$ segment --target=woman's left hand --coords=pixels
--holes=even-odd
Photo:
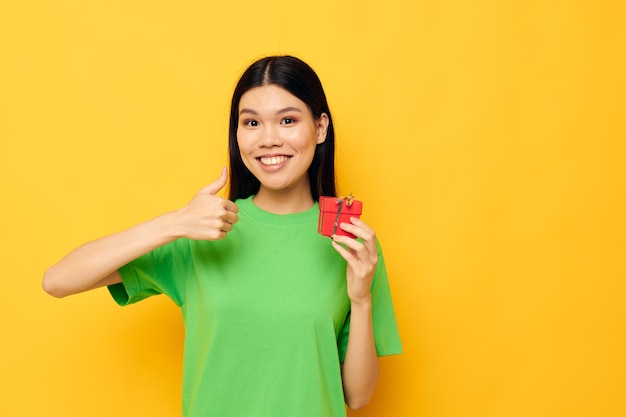
[[[348,236],[338,235],[333,235],[333,246],[348,263],[347,272],[347,285],[348,295],[352,304],[371,303],[371,287],[373,278],[378,260],[378,254],[376,242],[376,234],[368,225],[358,218],[352,217],[349,223],[340,223],[341,229],[354,235],[358,238],[362,239],[362,242]]]

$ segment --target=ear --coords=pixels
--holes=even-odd
[[[327,132],[329,123],[329,118],[327,114],[326,113],[322,113],[316,122],[317,136],[317,144],[319,144],[323,143],[326,139]]]

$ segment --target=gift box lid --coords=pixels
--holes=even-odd
[[[341,215],[360,215],[362,212],[362,202],[358,200],[353,199],[351,196],[347,197],[333,197],[321,196],[319,202],[319,207],[321,212],[328,213],[337,213],[341,205]],[[342,206],[340,203],[343,199],[343,203]]]

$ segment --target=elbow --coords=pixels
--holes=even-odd
[[[44,274],[42,285],[43,290],[50,295],[56,298],[62,298],[68,295],[68,292],[64,291],[62,287],[59,283],[55,273],[54,272],[54,267],[50,267]]]
[[[344,393],[345,403],[350,410],[360,410],[369,404],[371,399],[372,399],[379,376],[379,370],[378,363],[376,360],[369,376],[360,375],[358,384],[351,383],[347,380],[344,380]],[[342,373],[345,371],[342,367]],[[347,375],[343,374],[345,379]]]
[[[369,396],[365,396],[361,398],[355,399],[351,399],[346,402],[347,405],[350,409],[355,411],[363,408],[367,405],[368,405],[371,399],[371,395]]]
[[[359,384],[349,383],[348,379],[344,379],[344,396],[347,407],[352,410],[359,410],[368,405],[373,397],[379,376],[379,371],[378,361],[376,360],[370,370],[371,372],[366,376],[363,375],[359,376]],[[344,372],[343,377],[347,377]],[[345,371],[342,367],[342,373]]]
[[[360,392],[354,392],[350,395],[345,395],[346,404],[348,408],[355,411],[363,408],[369,404],[373,396],[374,386],[373,386],[368,389],[364,389]]]

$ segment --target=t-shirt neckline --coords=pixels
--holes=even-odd
[[[319,211],[317,200],[312,207],[303,212],[286,214],[277,214],[266,211],[258,207],[253,201],[254,194],[248,198],[237,200],[237,204],[240,209],[252,217],[266,223],[277,225],[290,225],[310,223],[317,220]]]

